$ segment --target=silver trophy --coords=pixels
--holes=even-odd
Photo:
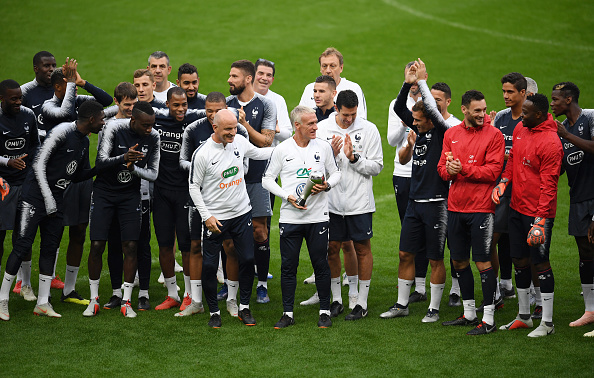
[[[302,207],[305,206],[306,200],[310,195],[311,191],[315,184],[320,184],[320,185],[324,183],[324,174],[318,171],[312,171],[310,174],[308,179],[302,192],[297,199],[296,204]]]

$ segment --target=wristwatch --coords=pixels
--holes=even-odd
[[[326,192],[330,191],[331,187],[330,183],[327,183],[327,188],[325,189],[325,193]]]
[[[350,160],[348,161],[352,164],[354,164],[359,161],[360,155],[356,153],[355,154],[354,152],[353,157],[354,158],[351,162]]]

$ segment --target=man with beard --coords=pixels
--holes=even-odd
[[[197,69],[195,66],[188,63],[183,63],[178,70],[178,77],[176,80],[177,85],[186,91],[188,102],[188,109],[205,109],[205,95],[198,92],[200,80]]]

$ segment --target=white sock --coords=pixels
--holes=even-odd
[[[501,285],[507,290],[511,290],[513,286],[512,284],[512,280],[510,279],[501,279]]]
[[[585,306],[585,311],[594,311],[594,284],[582,284],[583,295]]]
[[[357,305],[360,305],[363,309],[367,309],[367,302],[369,291],[370,284],[370,280],[359,280],[359,293],[357,301]]]
[[[37,301],[37,305],[41,305],[47,303],[48,304],[51,285],[52,277],[50,276],[39,274],[39,288]]]
[[[341,289],[341,278],[340,276],[336,278],[331,278],[331,291],[333,299],[333,301],[336,301],[342,304]]]
[[[24,261],[21,263],[22,281],[22,286],[31,286],[31,266],[32,262],[30,261]]]
[[[167,278],[164,279],[165,283],[166,288],[167,286],[168,295],[169,297],[178,301],[179,303],[180,299],[177,291],[177,287],[176,276],[174,275],[173,277]]]
[[[112,296],[116,296],[120,298],[121,300],[122,296],[122,292],[121,288],[116,288],[118,289],[113,289],[112,292]],[[91,296],[91,298],[95,298],[93,297]]]
[[[541,292],[540,287],[534,287],[536,302],[536,306],[542,306],[542,296]]]
[[[319,315],[325,314],[329,316],[330,316],[330,310],[320,310],[319,313]]]
[[[416,291],[421,294],[425,294],[426,292],[426,286],[425,288],[426,282],[426,278],[424,277],[415,277],[415,291]]]
[[[262,286],[267,289],[267,281],[258,281],[257,286],[258,287]]]
[[[543,300],[542,303],[542,321],[547,322],[552,322],[553,316],[553,311],[554,293],[542,293],[541,295]]]
[[[146,297],[148,300],[149,296],[148,290],[139,290],[138,298]]]
[[[19,282],[17,281],[22,281],[22,269],[20,266],[18,272],[17,270],[16,281]],[[22,262],[21,265],[22,267]],[[29,262],[30,264],[30,261]]]
[[[445,283],[441,284],[438,284],[430,283],[431,295],[430,304],[429,308],[431,309],[438,310],[440,309],[440,304],[445,287]]]
[[[190,276],[184,274],[184,297],[188,296],[192,297],[191,289]]]
[[[464,315],[467,320],[473,320],[477,317],[476,314],[476,307],[475,301],[474,299],[470,300],[466,300],[462,300],[464,311]]]
[[[123,296],[122,301],[125,302],[130,301],[134,284],[133,282],[129,283],[130,282],[124,282]]]
[[[358,275],[355,275],[351,276],[347,276],[349,290],[348,295],[358,295]]]
[[[79,269],[79,267],[72,266],[68,265],[66,265],[63,294],[66,295],[70,294],[71,292],[75,290],[75,286]]]
[[[56,273],[56,268],[59,254],[60,250],[61,249],[57,248],[56,253],[55,260],[54,264],[53,271],[52,279],[55,278]]]
[[[501,294],[500,290],[499,279],[497,278],[495,294],[495,299],[498,300],[501,298]],[[492,323],[487,323],[490,324],[492,325]]]
[[[215,314],[221,315],[220,314],[220,309],[219,311],[213,312],[210,313],[210,317],[211,316]]]
[[[484,309],[482,321],[490,325],[494,325],[494,318],[495,306],[496,305],[492,304],[490,305],[484,306]]]
[[[12,275],[9,274],[5,272],[4,275],[4,279],[2,280],[2,284],[0,288],[0,300],[8,300],[9,298],[9,293],[16,276]]]
[[[100,295],[98,293],[99,289],[99,284],[100,280],[93,280],[89,279],[90,289],[90,295],[91,299],[96,298]],[[120,299],[121,297],[121,289],[120,291]],[[116,295],[115,292],[114,295]]]
[[[293,320],[294,318],[294,313],[292,312],[284,312],[283,315],[286,315],[292,318]]]
[[[249,305],[245,305],[240,303],[239,306],[239,311],[243,311],[242,310],[247,308],[248,309],[249,309]]]
[[[230,299],[236,300],[237,298],[237,294],[239,286],[239,282],[238,281],[234,281],[228,280],[228,284],[227,282],[228,288],[228,294],[227,301],[232,300]]]
[[[193,300],[194,301],[198,303],[202,303],[202,285],[201,280],[190,280],[191,292],[191,296]]]
[[[519,312],[517,312],[521,315],[529,315],[531,314],[530,309],[530,298],[529,300],[530,294],[529,289],[527,289],[517,288],[517,292],[518,300]]]
[[[398,298],[397,303],[402,306],[406,307],[408,305],[410,293],[411,288],[414,281],[412,280],[406,280],[398,278]]]
[[[452,277],[452,285],[450,291],[450,295],[453,294],[458,294],[456,295],[460,296],[460,289],[458,280],[459,279],[454,277],[453,279]]]

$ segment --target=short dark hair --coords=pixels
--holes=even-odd
[[[115,87],[114,92],[114,96],[118,102],[120,102],[125,98],[127,98],[134,99],[138,97],[137,91],[135,86],[132,84],[128,82],[121,82]]]
[[[425,118],[429,118],[429,113],[428,115],[427,109],[424,103],[424,101],[417,101],[413,106],[411,110],[414,111],[421,111],[423,115]]]
[[[103,107],[98,101],[94,100],[89,100],[82,103],[78,110],[78,119],[89,119],[92,117],[97,116],[103,111]]]
[[[275,63],[269,60],[263,59],[264,58],[260,58],[256,61],[255,66],[255,71],[257,71],[257,68],[261,65],[272,68],[273,72],[272,76],[274,77],[275,75]]]
[[[485,99],[484,95],[479,91],[475,90],[470,90],[466,92],[465,92],[462,97],[462,106],[468,107],[472,101],[480,101]]]
[[[527,96],[526,101],[531,101],[537,109],[543,113],[544,114],[548,113],[549,107],[549,101],[545,94],[536,93],[531,95]]]
[[[232,63],[231,68],[236,68],[242,71],[246,76],[251,75],[252,77],[252,83],[255,77],[255,67],[253,63],[251,61],[247,60],[239,60]]]
[[[215,92],[210,92],[207,96],[206,95],[205,102],[216,103],[226,103],[226,97],[220,92],[219,92],[213,91]]]
[[[196,73],[199,78],[198,69],[193,65],[189,63],[184,63],[179,67],[177,76],[180,81],[183,74],[191,74]]]
[[[15,89],[20,88],[20,87],[19,83],[14,80],[10,79],[7,79],[1,82],[0,83],[0,94],[1,96],[5,96],[8,89]]]
[[[154,111],[153,108],[149,102],[143,101],[139,101],[133,106],[132,116],[136,118],[138,116],[142,113],[149,115],[149,116],[154,115]]]
[[[327,83],[331,89],[331,90],[335,90],[336,88],[336,83],[332,76],[326,75],[321,75],[316,78],[315,83]]]
[[[440,91],[444,93],[447,99],[450,99],[451,97],[451,90],[449,86],[449,85],[444,82],[438,82],[434,84],[433,84],[431,88],[432,90],[436,90]]]
[[[47,51],[41,51],[37,53],[36,53],[33,58],[33,66],[36,66],[41,63],[42,58],[54,58],[54,55]]]
[[[553,86],[553,91],[560,91],[565,98],[570,97],[572,97],[572,102],[575,102],[577,104],[579,99],[580,91],[576,84],[572,82],[562,82]]]
[[[150,64],[150,59],[152,58],[157,59],[166,58],[167,60],[167,64],[169,67],[170,63],[170,60],[168,56],[165,52],[161,51],[155,51],[149,56],[148,61],[149,66]]]
[[[416,61],[411,61],[407,63],[406,66],[407,69],[411,67],[411,66],[415,64]]]
[[[59,82],[61,83],[66,78],[62,71],[62,67],[57,67],[52,73],[50,78],[52,87],[53,86]]]
[[[336,101],[336,108],[340,111],[343,106],[347,108],[353,108],[358,106],[358,100],[357,96],[354,91],[350,90],[342,90],[338,95]]]
[[[511,83],[516,89],[519,93],[522,90],[526,90],[527,88],[527,81],[525,77],[520,73],[516,72],[512,72],[507,74],[502,77],[501,82],[503,84],[507,83]]]
[[[187,98],[187,94],[185,90],[180,87],[171,87],[167,92],[167,101],[170,101],[172,96],[175,95],[182,95]]]

